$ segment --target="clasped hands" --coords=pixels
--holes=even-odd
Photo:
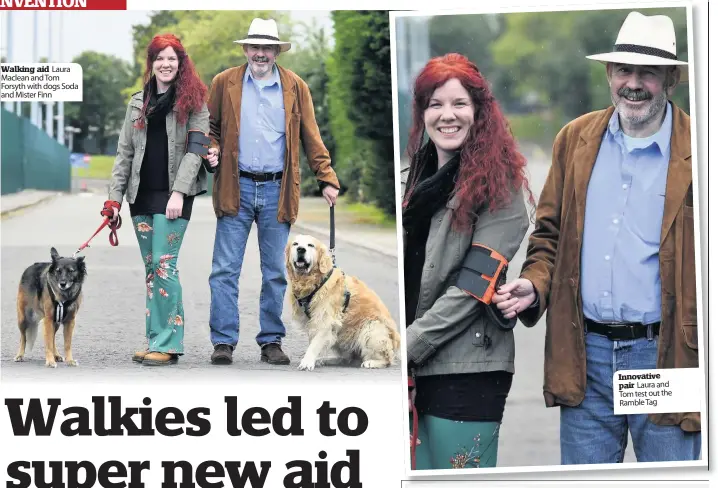
[[[492,297],[492,301],[506,319],[511,319],[531,306],[534,302],[536,298],[536,293],[533,284],[527,278],[518,278],[498,288]]]

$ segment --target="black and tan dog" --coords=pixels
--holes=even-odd
[[[63,325],[65,361],[69,366],[76,366],[77,362],[73,358],[71,346],[76,317],[81,305],[82,297],[82,288],[86,274],[86,268],[83,257],[75,258],[60,257],[54,246],[51,250],[51,262],[42,262],[31,265],[24,271],[19,285],[17,301],[18,325],[20,332],[20,346],[14,361],[24,361],[26,348],[31,351],[37,335],[39,324],[42,323],[45,347],[46,366],[55,368],[64,358],[58,353],[55,341],[57,330]]]

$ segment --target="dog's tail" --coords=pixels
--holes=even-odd
[[[39,327],[39,325],[37,322],[33,322],[27,325],[25,335],[26,333],[26,354],[32,351],[36,340]]]

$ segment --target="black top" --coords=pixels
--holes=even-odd
[[[169,192],[168,142],[166,128],[166,117],[157,117],[157,118],[149,120],[146,127],[147,135],[146,147],[140,171],[140,179],[139,192],[146,191],[160,191]]]
[[[512,384],[513,374],[505,371],[492,371],[492,372],[420,376],[416,377],[416,394],[415,405],[419,413],[456,421],[470,421],[501,422],[507,397]]]
[[[134,203],[129,205],[131,216],[142,215],[165,214],[167,205],[172,192],[169,187],[169,165],[168,142],[166,126],[166,117],[164,111],[153,117],[149,117],[146,125],[147,137],[144,156],[140,170],[140,181],[137,195]],[[194,196],[185,196],[181,218],[190,220]],[[146,96],[156,96],[156,94],[146,92]]]

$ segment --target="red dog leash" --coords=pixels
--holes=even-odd
[[[414,403],[411,398],[411,393],[412,389],[415,389],[416,385],[413,377],[410,376],[408,379],[409,401],[412,413],[412,432],[410,444],[411,462],[412,470],[416,470],[416,449],[418,437],[418,416],[416,408]]]
[[[120,215],[118,214],[117,222],[111,222],[110,218],[114,215],[112,209],[113,207],[119,209],[120,207],[118,202],[111,201],[107,201],[101,213],[104,217],[103,222],[89,239],[79,247],[77,251],[73,254],[73,258],[84,249],[89,246],[90,241],[106,226],[110,225],[110,230],[109,241],[112,246],[117,246],[119,242],[117,235],[117,230],[122,226],[122,220]]]

